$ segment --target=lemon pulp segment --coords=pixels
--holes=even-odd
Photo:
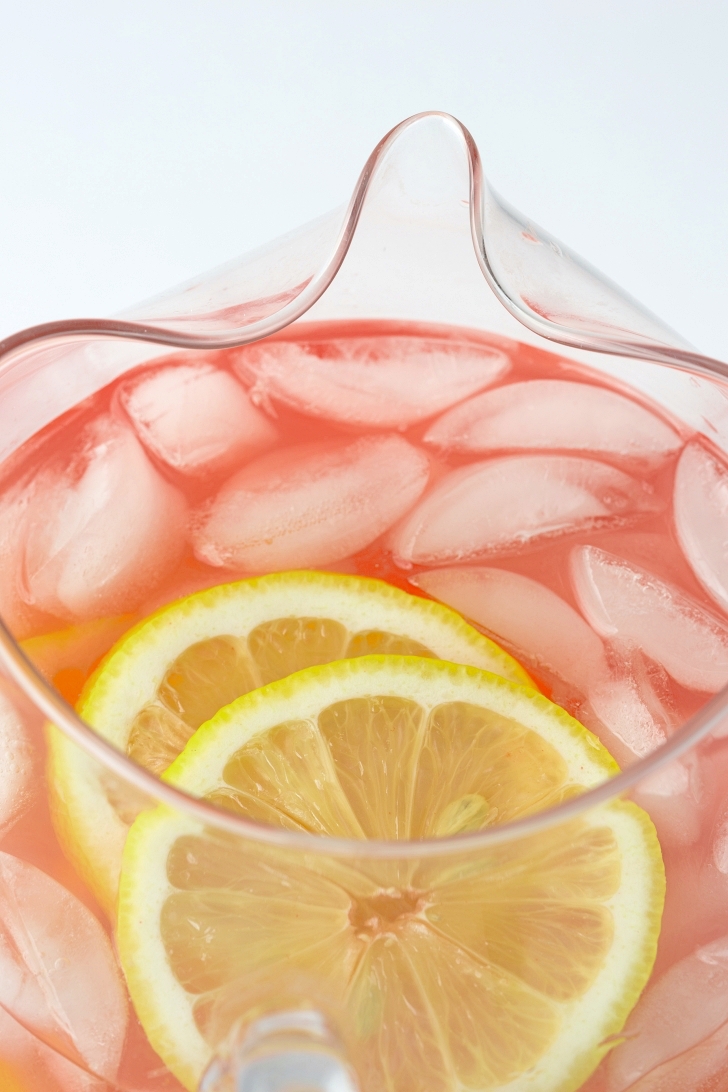
[[[629,802],[611,801],[564,823],[512,840],[470,848],[467,839],[434,856],[382,858],[363,849],[366,839],[408,840],[466,833],[531,815],[597,785],[617,770],[612,758],[586,729],[534,691],[476,669],[415,657],[375,656],[308,669],[236,700],[201,727],[164,776],[175,785],[246,817],[286,830],[344,837],[360,843],[359,853],[340,858],[325,846],[304,852],[214,831],[165,807],[145,812],[133,824],[124,853],[118,923],[120,955],[137,1011],[153,1046],[186,1087],[193,1090],[219,1038],[258,1004],[249,984],[280,991],[296,974],[310,977],[350,1034],[347,1046],[365,1092],[455,1092],[460,1089],[559,1092],[577,1089],[607,1049],[603,1041],[620,1030],[649,975],[655,954],[664,890],[664,873],[654,829],[645,813]]]

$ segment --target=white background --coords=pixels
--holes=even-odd
[[[57,318],[110,314],[266,241],[345,201],[369,150],[394,123],[423,108],[451,111],[474,132],[490,181],[508,200],[591,261],[704,351],[728,359],[728,4],[723,0],[163,0],[35,0],[27,4],[3,0],[0,50],[0,337],[21,327]]]

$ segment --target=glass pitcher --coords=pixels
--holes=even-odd
[[[21,332],[0,345],[0,659],[0,1084],[14,1091],[220,1092],[474,1090],[696,1092],[728,1083],[728,407],[727,366],[704,356],[488,189],[472,137],[454,118],[432,112],[403,121],[371,153],[348,207],[117,319],[59,322]]]

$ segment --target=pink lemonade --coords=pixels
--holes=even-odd
[[[268,573],[305,569],[370,577],[452,608],[521,663],[544,694],[595,733],[623,769],[656,749],[728,683],[728,460],[723,452],[641,394],[582,365],[530,346],[464,330],[373,322],[299,325],[253,346],[209,353],[169,352],[127,373],[48,425],[6,460],[0,482],[0,613],[29,656],[71,705],[104,655],[129,628],[162,606],[205,588]],[[113,926],[57,840],[45,787],[44,729],[9,688],[0,695],[0,1080],[3,1090],[172,1092],[183,1087],[152,1049],[130,1002],[113,946]],[[668,879],[665,908],[653,976],[628,1019],[626,1036],[581,1087],[597,1092],[728,1089],[728,742],[715,733],[630,793],[655,823]]]

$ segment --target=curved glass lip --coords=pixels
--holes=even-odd
[[[285,830],[246,819],[186,793],[144,769],[89,727],[32,664],[0,617],[0,662],[10,677],[43,714],[92,757],[148,797],[209,827],[274,847],[347,858],[397,860],[432,858],[477,852],[558,826],[618,797],[681,756],[724,723],[728,712],[728,686],[713,697],[660,747],[608,780],[557,806],[486,830],[443,838],[393,841],[345,839]],[[27,328],[0,342],[0,371],[4,371],[18,354],[34,343],[81,341],[100,337],[148,342],[193,350],[213,350],[245,345],[277,333],[304,315],[331,285],[351,245],[373,175],[388,150],[405,131],[425,119],[438,118],[453,129],[464,145],[468,163],[471,236],[482,273],[504,307],[532,332],[559,344],[601,353],[633,357],[728,380],[728,364],[679,347],[606,337],[601,331],[591,334],[560,325],[526,308],[499,284],[489,261],[482,220],[484,178],[478,149],[469,131],[450,114],[434,111],[417,114],[396,126],[379,142],[364,166],[345,213],[330,257],[297,297],[275,313],[229,336],[190,334],[153,325],[110,319],[65,320]]]

